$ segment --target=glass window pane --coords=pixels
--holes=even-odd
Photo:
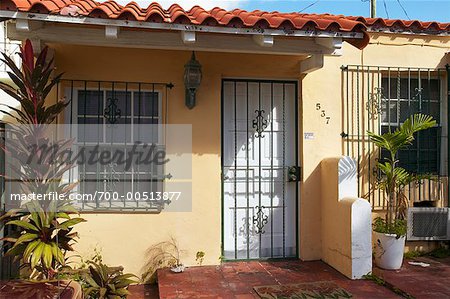
[[[103,191],[103,185],[102,181],[98,179],[98,175],[96,174],[86,174],[84,177],[83,181],[81,183],[81,191],[85,194],[94,194],[96,190]]]
[[[397,101],[393,100],[384,100],[386,101],[382,101],[381,107],[382,105],[381,121],[384,123],[397,123]],[[388,112],[388,104],[390,108]]]
[[[430,108],[430,112],[429,114],[438,122],[436,123],[440,123],[440,103],[438,102],[431,102],[430,104],[429,102]]]
[[[415,137],[415,141],[408,148],[400,150],[397,157],[399,161],[398,166],[405,168],[408,172],[425,174],[426,173],[435,174],[439,173],[439,151],[438,153],[439,145],[439,136],[440,128],[436,127],[419,132]],[[389,156],[389,152],[383,149],[381,151],[381,161],[385,161]],[[388,132],[388,126],[381,126],[381,132],[384,133]],[[391,132],[397,127],[391,126]]]
[[[103,119],[96,117],[78,117],[78,122],[79,126],[77,126],[78,137],[77,142],[102,142],[103,138]]]
[[[105,132],[106,142],[109,143],[122,144],[126,142],[129,143],[131,142],[132,130],[131,123],[131,119],[129,118],[119,118],[116,122],[115,124],[106,124],[106,128]]]
[[[157,117],[159,109],[158,96],[158,92],[134,92],[134,116],[150,116]]]
[[[134,122],[134,131],[133,129],[134,137],[134,142],[139,141],[145,143],[158,143],[159,138],[159,132],[158,119],[144,118],[139,119],[135,117]]]
[[[426,78],[421,80],[421,86],[423,89],[422,95],[423,99],[430,100],[437,100],[440,98],[440,94],[439,85],[438,79],[431,79]]]
[[[120,110],[120,115],[123,117],[127,116],[131,116],[131,92],[127,91],[128,92],[124,91],[116,90],[114,91],[107,91],[106,96],[107,100],[106,104],[108,105],[110,104],[112,99],[116,100],[115,103],[117,105],[117,109]]]
[[[439,131],[437,127],[435,127],[420,132],[418,133],[419,145],[421,149],[436,149],[438,146],[438,135]]]
[[[103,91],[93,90],[79,90],[78,93],[78,115],[103,115]]]
[[[395,99],[396,97],[396,79],[392,77],[391,78],[385,77],[383,79],[382,77],[382,82],[383,94],[386,99]]]

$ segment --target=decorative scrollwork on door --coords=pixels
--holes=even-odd
[[[257,215],[253,217],[253,223],[255,224],[256,228],[256,233],[259,234],[264,234],[265,232],[264,227],[268,222],[268,216],[263,213],[264,206],[257,206],[255,207],[257,211],[256,214]]]
[[[257,117],[253,120],[252,125],[253,128],[256,129],[257,134],[256,135],[257,138],[264,138],[264,136],[262,134],[262,132],[266,129],[268,125],[268,121],[265,119],[264,118],[265,110],[255,110],[256,116]]]

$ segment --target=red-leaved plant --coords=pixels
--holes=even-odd
[[[14,85],[0,82],[0,89],[13,98],[20,104],[20,109],[5,103],[0,111],[11,118],[7,131],[8,135],[7,146],[3,147],[11,171],[19,182],[19,191],[23,194],[46,194],[54,192],[67,198],[76,185],[62,180],[63,174],[73,167],[72,161],[49,159],[47,151],[39,149],[38,145],[51,145],[56,150],[51,157],[63,157],[62,152],[71,147],[72,140],[50,141],[46,131],[50,124],[54,123],[58,116],[68,105],[70,101],[62,100],[50,105],[45,102],[52,90],[60,81],[62,74],[58,74],[53,77],[53,58],[48,60],[48,50],[46,46],[35,60],[31,42],[27,40],[21,49],[19,55],[22,61],[22,68],[16,65],[13,60],[4,53],[0,60],[9,68],[8,74]],[[52,279],[62,267],[66,266],[65,252],[73,250],[72,245],[78,236],[73,230],[73,226],[86,220],[79,218],[72,218],[70,214],[78,213],[69,201],[53,202],[42,204],[32,200],[26,202],[17,208],[6,211],[0,218],[2,222],[6,221],[6,225],[13,225],[20,229],[2,239],[14,245],[8,250],[7,255],[12,255],[19,259],[32,270],[30,277],[37,278]],[[35,157],[39,164],[29,164],[29,157]]]

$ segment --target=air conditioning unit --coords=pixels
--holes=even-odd
[[[450,240],[450,209],[448,208],[420,207],[408,208],[408,215],[407,222],[408,226],[407,231],[407,240],[413,241],[416,240]]]

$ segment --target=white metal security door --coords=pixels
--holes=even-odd
[[[297,160],[297,82],[238,80],[225,79],[223,83],[222,116],[222,155],[223,205],[223,254],[225,259],[255,259],[293,257],[297,256],[297,202],[299,171]]]

